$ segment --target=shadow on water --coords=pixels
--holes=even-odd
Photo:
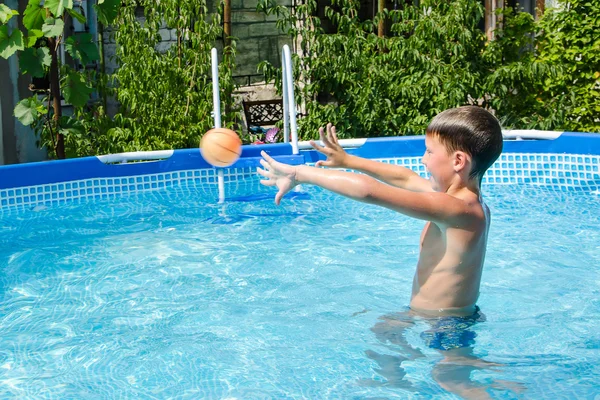
[[[242,212],[238,211],[234,212],[226,212],[222,211],[217,215],[203,220],[214,225],[230,225],[254,219],[261,218],[285,217],[292,219],[306,215],[301,212],[294,212],[287,209],[282,209],[278,212]],[[226,198],[226,202],[231,203],[251,203],[261,201],[273,201],[274,197],[273,193],[257,193],[248,195],[231,197]],[[311,199],[309,194],[301,192],[292,192],[285,196],[285,199],[306,200]]]
[[[252,202],[268,200],[273,201],[275,196],[273,192],[269,192],[267,193],[255,193],[247,195],[242,196],[238,196],[228,197],[225,200],[228,202]],[[303,192],[298,192],[292,191],[284,196],[284,199],[289,200],[289,199],[302,200],[310,200],[311,198],[310,194]]]
[[[395,354],[381,354],[372,350],[365,351],[366,356],[378,364],[374,371],[385,380],[364,379],[359,382],[361,386],[400,388],[417,394],[421,389],[406,378],[407,373],[402,364],[420,359],[427,358],[435,363],[430,374],[433,379],[442,389],[466,399],[492,399],[491,390],[499,390],[504,392],[502,398],[520,398],[525,388],[521,383],[502,380],[495,380],[485,383],[479,382],[473,379],[472,373],[476,371],[498,371],[506,365],[483,360],[474,353],[476,333],[471,329],[477,324],[485,321],[485,315],[478,310],[474,315],[467,317],[423,317],[409,310],[380,317],[380,321],[371,328],[379,342]],[[441,357],[433,357],[410,345],[405,336],[409,329],[416,328],[425,321],[427,328],[419,333],[423,341],[423,345],[437,351]]]
[[[291,218],[300,217],[305,215],[304,213],[294,212],[283,212],[279,213],[270,213],[266,214],[256,213],[243,213],[228,215],[220,215],[203,220],[214,225],[231,225],[239,223],[247,220],[251,220],[259,218],[267,218],[282,217]]]

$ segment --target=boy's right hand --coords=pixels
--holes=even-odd
[[[323,154],[328,158],[324,161],[320,160],[314,165],[317,167],[323,166],[328,167],[346,167],[346,163],[348,155],[338,142],[335,126],[333,126],[329,123],[326,128],[327,130],[325,134],[323,127],[319,128],[320,139],[325,146],[323,147],[319,145],[313,140],[309,142],[313,148]]]
[[[259,163],[265,168],[257,168],[258,174],[268,179],[260,180],[260,183],[266,186],[275,186],[279,189],[274,202],[278,205],[285,194],[292,190],[297,184],[296,177],[297,167],[278,162],[268,155],[265,151],[261,151],[262,158]]]

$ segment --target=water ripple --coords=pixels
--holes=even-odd
[[[380,374],[381,366],[365,355],[375,351],[392,360],[399,355],[379,341],[371,330],[380,316],[403,309],[408,303],[422,224],[387,210],[359,203],[309,187],[286,198],[281,208],[273,205],[273,193],[252,181],[223,204],[215,203],[215,193],[193,186],[99,201],[68,204],[5,214],[0,221],[0,398],[240,398],[449,398],[430,373],[440,358],[435,351],[408,364],[404,387],[394,387]],[[593,267],[600,262],[600,212],[595,195],[528,188],[491,186],[484,189],[494,216],[480,302],[488,321],[477,327],[476,352],[505,366],[497,371],[477,370],[472,376],[481,382],[518,377],[526,390],[525,398],[593,398],[600,373],[599,339],[600,319],[600,271]],[[425,348],[417,331],[406,335],[415,348]],[[510,391],[490,388],[492,398],[513,398]]]

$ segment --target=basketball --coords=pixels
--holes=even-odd
[[[205,133],[200,142],[200,150],[203,158],[211,165],[221,167],[226,167],[237,161],[241,154],[241,149],[242,143],[238,135],[232,130],[225,128],[214,128]]]

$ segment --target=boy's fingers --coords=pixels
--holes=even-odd
[[[275,199],[275,203],[276,205],[280,205],[281,200],[283,196],[283,193],[280,191],[276,194]]]
[[[329,135],[330,125],[332,124],[328,124],[327,127],[327,133],[322,132],[322,127],[320,131],[321,140],[326,147],[332,147],[332,144],[330,140],[329,139]]]
[[[261,152],[261,156],[270,164],[275,160],[263,150]],[[262,164],[262,159],[261,162]]]
[[[314,140],[310,140],[309,143],[314,149],[318,151],[323,153],[325,149],[325,148],[316,143]]]
[[[332,126],[330,122],[327,126],[327,139],[331,144],[335,143],[332,137]]]
[[[322,126],[320,129],[319,127],[319,131],[320,141],[325,144],[326,144],[326,140],[325,135],[326,137],[324,130]]]
[[[271,169],[271,167],[267,160],[262,159],[259,161],[262,166],[267,170],[270,171]]]
[[[338,142],[337,134],[335,126],[332,126],[332,142],[336,144],[337,145],[339,145],[339,140]]]
[[[331,162],[329,161],[319,160],[321,161],[317,161],[315,165],[317,167],[327,167],[331,165]]]
[[[259,183],[265,186],[273,186],[275,185],[275,181],[271,180],[260,180]]]
[[[266,171],[261,168],[257,168],[257,172],[258,174],[267,178],[270,178],[271,176],[271,174],[270,173]]]

